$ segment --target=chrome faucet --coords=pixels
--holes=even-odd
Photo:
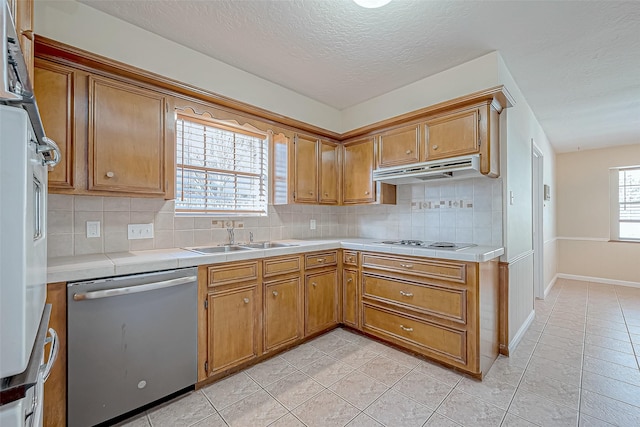
[[[235,243],[234,229],[232,228],[227,228],[229,240],[229,244],[232,245],[236,244]]]
[[[253,243],[254,237],[253,232],[249,232],[249,242],[252,243]]]

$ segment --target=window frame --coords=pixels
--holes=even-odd
[[[640,172],[640,165],[634,165],[636,166],[614,167],[610,168],[610,241],[640,243],[640,237],[636,238],[622,237],[620,235],[620,224],[626,222],[636,222],[636,220],[620,220],[620,199],[619,195],[621,186],[620,185],[620,171],[627,171],[631,170]]]
[[[185,110],[176,109],[175,114],[176,131],[175,135],[176,149],[176,160],[175,164],[176,176],[175,216],[182,216],[219,217],[217,218],[231,217],[235,218],[246,217],[267,216],[268,212],[270,184],[270,150],[272,135],[271,131],[263,131],[248,124],[240,125],[237,121],[216,119],[207,113],[200,115],[189,108]],[[262,139],[264,157],[262,161],[262,173],[250,172],[239,172],[235,170],[204,167],[178,162],[178,127],[179,121],[196,123],[205,126],[256,138]],[[179,174],[180,169],[184,170],[198,170],[208,172],[228,174],[246,177],[257,177],[261,180],[259,186],[264,192],[264,203],[263,208],[252,210],[202,209],[192,209],[181,207],[179,201],[181,197],[178,184]]]

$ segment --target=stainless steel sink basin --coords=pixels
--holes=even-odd
[[[224,253],[238,251],[250,250],[251,248],[243,246],[235,245],[225,245],[223,246],[200,247],[184,248],[186,249],[195,252],[203,254],[207,254]]]
[[[266,242],[259,242],[244,244],[239,245],[248,248],[256,249],[260,249],[279,248],[284,247],[299,246],[295,244],[282,243],[265,241]]]

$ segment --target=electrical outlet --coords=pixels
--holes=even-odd
[[[153,238],[154,234],[153,223],[147,224],[128,224],[128,240],[142,239],[146,239]]]
[[[100,237],[100,221],[87,221],[86,224],[86,237],[89,238],[95,238]]]
[[[310,230],[316,230],[316,221],[315,219],[311,219],[310,222]]]

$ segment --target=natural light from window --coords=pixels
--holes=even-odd
[[[177,168],[176,175],[176,213],[204,215],[237,216],[267,215],[267,196],[268,144],[267,135],[240,127],[231,126],[212,120],[196,118],[178,113],[176,127],[177,152],[176,157]]]
[[[640,167],[632,167],[628,168],[617,168],[612,170],[612,196],[617,196],[617,200],[612,200],[612,239],[617,240],[629,240],[640,241]],[[617,188],[613,188],[615,183]]]

